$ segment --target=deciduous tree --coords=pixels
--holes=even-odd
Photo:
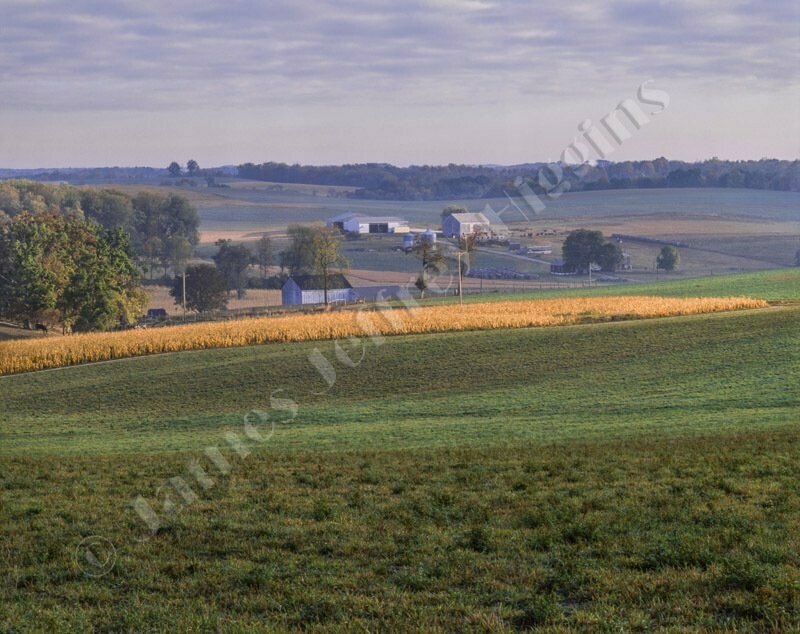
[[[312,233],[311,243],[312,255],[312,271],[323,278],[323,290],[324,304],[328,306],[328,292],[330,284],[330,279],[335,270],[350,266],[347,260],[341,253],[341,238],[338,232],[325,228],[315,228]]]
[[[262,277],[266,279],[269,266],[273,265],[274,257],[274,252],[271,239],[270,238],[265,235],[263,235],[256,244],[255,261],[259,266],[261,270]]]
[[[408,251],[420,260],[421,268],[420,274],[415,284],[420,291],[420,298],[424,298],[424,292],[431,286],[428,282],[428,274],[434,274],[438,275],[446,270],[446,256],[441,246],[424,235],[418,235],[412,248]]]
[[[596,264],[606,271],[614,271],[621,262],[623,257],[621,250],[617,244],[605,241],[602,232],[580,229],[571,232],[564,241],[562,250],[566,266],[571,269],[580,273],[587,274],[592,264]]]
[[[229,240],[219,240],[215,243],[220,249],[213,258],[217,268],[223,274],[228,290],[237,290],[237,297],[241,300],[246,294],[247,283],[246,276],[246,271],[253,261],[253,256],[250,250],[244,245],[235,245]]]
[[[657,257],[656,262],[657,268],[667,271],[673,271],[677,268],[680,259],[678,250],[672,246],[664,246]]]
[[[207,264],[189,265],[186,269],[186,305],[188,309],[202,313],[227,307],[228,299],[228,289],[224,275],[214,266]],[[176,276],[169,294],[175,299],[176,304],[182,304],[183,296],[183,281],[182,276]]]

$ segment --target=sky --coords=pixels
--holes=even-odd
[[[800,158],[800,4],[795,0],[572,0],[565,2],[478,0],[188,0],[0,0],[0,168],[162,165],[196,159],[201,167],[267,161],[315,164],[382,162],[398,164],[508,164],[558,160],[569,145],[580,142],[583,133],[626,99],[637,101],[648,119],[602,157],[611,160],[667,158],[686,160]],[[659,106],[638,102],[637,91],[642,84],[662,95]]]

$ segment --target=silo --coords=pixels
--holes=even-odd
[[[428,229],[421,234],[420,238],[430,244],[436,243],[437,235],[433,230]]]

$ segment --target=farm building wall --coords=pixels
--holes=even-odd
[[[281,290],[282,305],[294,305],[302,303],[302,292],[298,285],[290,278],[284,285]]]
[[[355,301],[356,297],[353,289],[330,289],[328,292],[328,302],[348,302]],[[324,304],[324,289],[301,290],[302,296],[302,300],[296,303],[309,304]]]

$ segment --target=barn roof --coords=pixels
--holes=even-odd
[[[336,222],[342,222],[354,217],[361,215],[354,212],[345,212],[329,218],[328,217],[327,222],[331,223]]]
[[[451,216],[460,223],[478,223],[489,224],[489,221],[483,213],[455,213]]]
[[[398,217],[386,216],[370,216],[358,214],[353,214],[349,219],[376,224],[377,223],[403,223],[408,224],[407,220]]]
[[[325,283],[324,276],[320,275],[296,275],[289,278],[295,282],[301,290],[320,290],[324,289]],[[328,274],[328,290],[349,289],[353,287],[342,273]]]

